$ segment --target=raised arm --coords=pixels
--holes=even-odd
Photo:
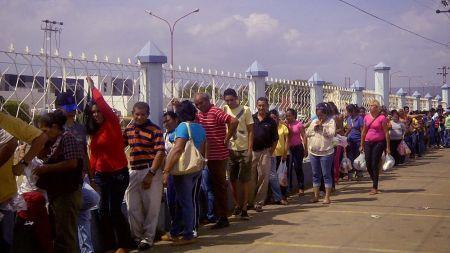
[[[100,91],[96,88],[94,86],[93,80],[88,76],[86,79],[89,85],[89,87],[92,92],[92,98],[95,103],[98,107],[99,111],[100,111],[107,121],[116,121],[118,122],[119,120],[117,116],[113,111],[111,107],[108,105]]]

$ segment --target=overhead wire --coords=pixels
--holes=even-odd
[[[355,5],[344,0],[337,0],[353,8],[370,16],[397,28],[411,34],[426,40],[445,47],[448,49],[450,49],[450,45],[440,42],[420,34],[416,32],[410,30],[406,28],[404,28],[376,15],[365,10]]]

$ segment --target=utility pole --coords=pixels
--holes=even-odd
[[[347,88],[347,83],[348,85],[348,89],[351,85],[351,78],[349,77],[344,77],[345,81],[344,79],[344,87]]]
[[[49,110],[48,99],[48,93],[50,92],[49,69],[52,66],[49,63],[49,56],[51,56],[52,50],[52,35],[54,34],[55,43],[58,51],[60,47],[60,37],[62,29],[63,23],[59,21],[41,20],[41,30],[44,31],[44,42],[43,40],[45,57],[44,62],[44,109]]]
[[[446,71],[450,70],[450,67],[443,66],[443,67],[437,69],[442,71],[437,73],[438,75],[442,75],[443,79],[442,85],[443,84],[445,84],[447,82],[446,77],[448,74],[448,72]]]

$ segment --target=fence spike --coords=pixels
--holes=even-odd
[[[190,70],[189,71],[189,66],[186,66],[186,71],[189,72]]]
[[[98,61],[98,57],[95,53],[94,56],[94,61]]]
[[[230,76],[230,72],[228,70],[227,74],[228,78]]]
[[[41,54],[39,55],[44,55],[44,49],[42,47],[39,52]]]
[[[26,54],[29,54],[30,52],[29,46],[26,46],[24,51],[25,51]]]
[[[14,52],[15,51],[14,46],[14,45],[15,44],[11,43],[9,48],[9,52]]]
[[[120,65],[121,60],[120,62],[120,57],[117,58],[117,63],[119,63]]]
[[[193,70],[196,74],[197,71],[196,66],[195,68],[194,66]]]
[[[201,69],[201,73],[204,73],[204,69],[202,67]]]
[[[55,49],[54,54],[54,56],[59,56],[59,52],[58,49]]]
[[[68,55],[69,58],[72,58],[73,56],[72,51],[69,50]],[[40,50],[43,52],[43,49]]]
[[[128,58],[128,64],[131,64],[131,60],[132,59]]]
[[[137,61],[138,66],[139,65],[141,65],[141,63],[139,59]]]
[[[81,57],[82,60],[85,60],[86,58],[86,56],[84,52],[82,52]]]
[[[208,69],[208,74],[211,74],[211,69]]]
[[[109,60],[108,56],[105,56],[105,62],[109,62]]]
[[[178,68],[181,72],[182,68],[181,65],[178,65]]]

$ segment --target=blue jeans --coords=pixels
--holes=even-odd
[[[177,205],[176,198],[176,194],[172,175],[169,175],[168,180],[166,194],[166,199],[170,215],[171,219],[172,220],[175,216],[175,214],[179,208]]]
[[[131,243],[131,237],[128,223],[121,209],[125,193],[129,183],[129,173],[127,168],[122,169],[122,170],[111,173],[101,173],[97,172],[94,177],[95,184],[99,187],[100,200],[99,204],[100,232],[99,236],[106,250],[107,249],[128,248]]]
[[[172,221],[170,234],[173,236],[182,235],[184,239],[189,240],[194,237],[195,221],[198,210],[197,210],[195,201],[196,197],[196,189],[199,182],[199,177],[201,176],[201,172],[192,173],[192,174],[177,176],[173,176],[173,180],[176,194],[176,201],[178,206],[181,207],[179,211],[175,212],[175,216]]]
[[[416,131],[416,132],[413,133],[413,139],[415,140],[415,144],[414,147],[415,151],[414,153],[420,156],[424,153],[425,149],[424,138],[424,134],[425,133]]]
[[[99,203],[100,197],[96,191],[86,182],[84,182],[82,188],[82,206],[78,215],[78,240],[81,253],[93,253],[94,250],[91,238],[91,209]]]
[[[201,189],[206,199],[207,205],[206,219],[207,219],[212,222],[216,221],[216,217],[214,211],[214,195],[211,182],[208,168],[204,168],[202,171],[201,184]]]
[[[360,148],[360,140],[348,140],[347,152],[347,156],[348,158],[351,162],[352,167],[353,167],[353,163],[356,158],[360,155],[359,146]]]
[[[15,216],[13,211],[0,210],[0,214],[4,215],[2,220],[0,222],[0,252],[11,253],[12,251],[13,240],[14,228],[14,224]]]
[[[272,157],[271,162],[271,167],[269,175],[269,185],[271,189],[273,196],[274,201],[277,202],[281,201],[282,197],[281,190],[278,177],[277,170],[277,166],[276,157]]]
[[[311,154],[310,157],[310,161],[312,169],[313,177],[313,187],[320,187],[321,185],[321,179],[323,176],[325,187],[326,188],[331,188],[333,184],[332,172],[330,171],[332,170],[333,154],[332,155],[322,156],[316,156]]]

